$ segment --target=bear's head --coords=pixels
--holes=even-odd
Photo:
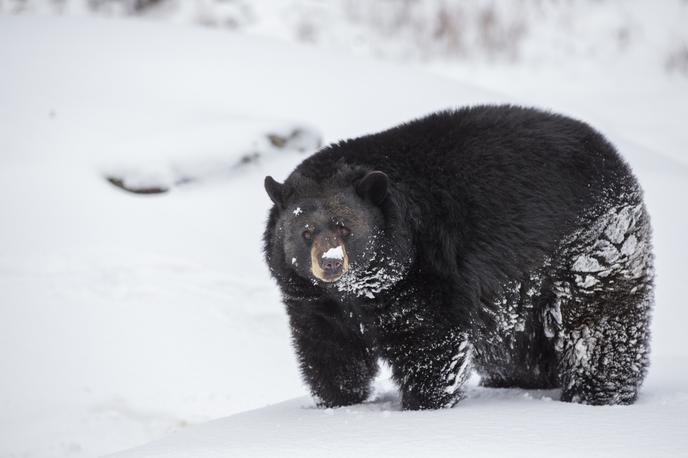
[[[400,254],[394,241],[394,222],[389,220],[390,197],[389,177],[381,171],[367,172],[341,175],[325,180],[318,180],[297,174],[290,176],[284,184],[279,183],[269,176],[265,178],[265,188],[275,206],[271,215],[272,233],[273,240],[268,240],[269,262],[283,264],[279,266],[270,265],[273,271],[292,272],[316,285],[342,292],[368,297],[390,286],[400,279],[407,264],[407,253]]]

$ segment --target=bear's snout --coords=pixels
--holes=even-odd
[[[340,239],[330,234],[319,234],[315,239],[311,251],[311,270],[313,275],[320,280],[327,282],[333,282],[338,280],[348,269],[348,258],[345,247]]]

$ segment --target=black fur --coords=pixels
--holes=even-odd
[[[436,408],[454,405],[461,397],[461,385],[472,367],[481,374],[484,386],[537,388],[562,387],[562,400],[594,404],[626,404],[634,401],[647,368],[649,316],[653,295],[649,221],[639,187],[628,166],[602,136],[586,124],[557,114],[510,106],[481,106],[437,113],[379,133],[330,145],[302,162],[282,185],[266,179],[267,190],[277,205],[272,208],[264,237],[267,262],[283,293],[302,372],[314,395],[327,407],[365,401],[380,358],[388,361],[401,390],[404,409]],[[354,226],[345,246],[352,259],[352,273],[332,285],[312,279],[305,263],[308,244],[300,236],[304,222],[317,228],[343,224]]]

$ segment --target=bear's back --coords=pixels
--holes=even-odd
[[[385,171],[393,183],[402,183],[410,192],[443,194],[447,192],[462,203],[495,208],[511,203],[520,206],[521,210],[539,213],[536,207],[542,206],[543,212],[553,214],[564,212],[580,215],[603,199],[611,200],[638,187],[629,168],[603,136],[585,123],[560,115],[534,109],[507,106],[479,106],[435,113],[382,132],[344,141],[328,146],[303,162],[294,173],[322,180],[334,175],[343,163]]]

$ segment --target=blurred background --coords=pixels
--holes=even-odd
[[[608,136],[632,165],[644,187],[655,229],[658,277],[652,368],[645,390],[646,408],[661,412],[667,402],[679,408],[665,416],[688,413],[688,351],[683,341],[684,297],[688,180],[688,1],[596,0],[375,0],[263,0],[0,0],[0,457],[96,456],[141,444],[190,425],[306,394],[293,359],[287,322],[277,290],[263,263],[261,237],[269,205],[261,183],[267,173],[281,180],[306,156],[331,141],[374,132],[437,110],[479,103],[513,103],[549,109],[587,121]]]
[[[511,2],[488,0],[379,0],[368,2],[349,0],[318,1],[314,0],[272,0],[260,2],[237,0],[4,0],[0,6],[4,15],[33,14],[114,18],[141,18],[151,21],[206,27],[255,36],[273,37],[284,41],[306,43],[356,54],[407,62],[442,63],[461,63],[466,61],[523,63],[543,65],[566,62],[576,58],[597,62],[640,55],[653,57],[647,64],[664,68],[667,72],[688,73],[688,59],[685,0],[668,0],[652,6],[640,1],[570,0],[519,0]]]

